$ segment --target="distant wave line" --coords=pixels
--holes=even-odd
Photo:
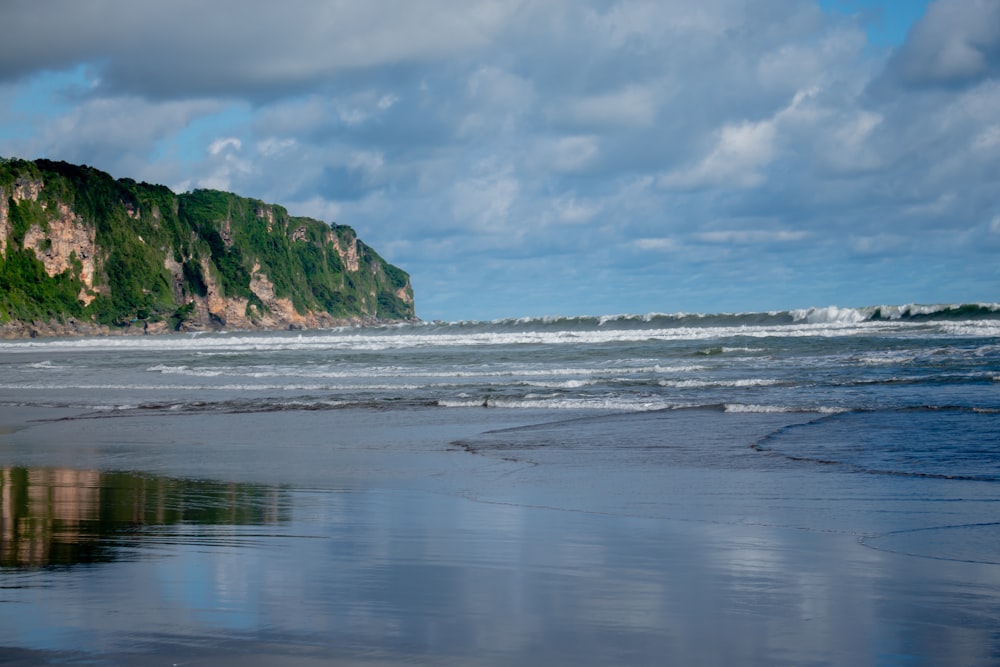
[[[578,331],[561,330],[483,331],[460,334],[445,332],[422,334],[414,330],[397,333],[391,336],[359,333],[341,334],[322,332],[295,338],[279,335],[264,337],[221,336],[205,335],[197,337],[167,336],[98,338],[19,341],[1,341],[0,348],[2,352],[63,351],[115,351],[130,350],[169,351],[202,351],[209,350],[255,352],[295,351],[306,350],[377,351],[400,349],[510,345],[549,345],[622,343],[658,340],[667,342],[708,340],[729,338],[840,337],[894,331],[913,323],[873,321],[870,322],[778,325],[745,325],[643,329],[614,329]],[[949,334],[983,336],[1000,335],[1000,320],[994,326],[955,328]]]
[[[579,323],[594,324],[601,326],[622,323],[653,323],[659,320],[669,320],[677,322],[715,320],[773,320],[774,324],[803,322],[812,324],[835,323],[857,323],[867,321],[921,320],[940,318],[1000,317],[1000,303],[974,302],[951,304],[916,304],[890,305],[886,304],[860,307],[850,307],[830,306],[783,310],[704,313],[680,312],[671,313],[653,312],[642,314],[626,314],[567,316],[555,315],[532,317],[503,318],[487,321],[466,320],[449,322],[435,321],[420,323],[426,326],[447,326],[474,327],[486,324],[497,325],[567,325]]]
[[[287,377],[304,378],[356,378],[365,377],[388,378],[392,377],[462,379],[495,378],[600,377],[613,377],[625,375],[657,375],[700,371],[706,368],[701,365],[682,365],[672,366],[656,365],[585,368],[565,368],[537,369],[523,368],[499,370],[469,370],[435,371],[416,368],[378,367],[357,369],[348,367],[343,370],[329,370],[303,369],[299,367],[279,367],[269,368],[260,366],[236,367],[210,367],[194,368],[186,365],[174,366],[158,364],[145,369],[153,373],[198,377],[239,377],[262,378]]]

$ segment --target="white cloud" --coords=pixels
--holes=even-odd
[[[599,153],[599,141],[597,137],[592,135],[572,136],[560,138],[552,142],[547,142],[540,148],[540,160],[559,172],[572,172],[584,169],[596,159]]]
[[[469,98],[478,104],[494,110],[515,111],[523,111],[533,103],[535,95],[532,83],[525,78],[494,66],[481,66],[470,76],[466,87]]]
[[[331,101],[331,106],[340,122],[349,126],[357,126],[379,117],[383,116],[399,102],[400,98],[394,94],[388,93],[380,93],[375,90],[364,90],[353,94],[335,97]]]
[[[775,124],[771,119],[757,122],[745,121],[725,125],[717,132],[712,150],[693,168],[671,172],[660,178],[660,186],[670,189],[676,188],[687,189],[709,186],[748,188],[760,185],[766,179],[763,170],[772,160],[776,151],[775,145],[777,134]]]
[[[699,162],[689,167],[672,170],[661,177],[660,186],[669,189],[690,189],[710,187],[733,188],[758,188],[767,181],[767,168],[775,162],[793,160],[816,163],[836,172],[870,171],[881,166],[886,159],[873,139],[886,118],[882,113],[856,108],[831,107],[821,101],[824,92],[819,86],[796,91],[789,103],[768,118],[757,121],[746,120],[725,125],[714,134],[711,150]]]
[[[484,66],[479,68],[470,75],[466,83],[465,92],[469,105],[469,111],[461,121],[457,134],[463,137],[473,138],[476,134],[517,131],[517,121],[531,109],[536,96],[531,82],[507,71],[493,66]]]
[[[862,255],[887,255],[905,253],[913,240],[898,234],[881,233],[881,234],[852,236],[850,242],[853,251]]]
[[[376,106],[380,111],[385,111],[391,108],[400,101],[400,98],[392,94],[384,94],[377,100]]]
[[[17,130],[6,137],[0,129],[0,155],[13,155],[27,157],[45,157],[98,166],[116,175],[154,181],[158,179],[170,182],[177,180],[173,168],[164,164],[177,158],[169,140],[197,119],[220,111],[224,105],[212,100],[187,100],[155,103],[135,97],[98,98],[78,100],[64,109],[62,104],[56,106],[42,117],[33,107],[17,113],[16,108],[26,104],[15,97],[13,108],[7,110],[13,122],[0,122],[0,127]],[[150,155],[159,153],[163,162],[151,163]],[[6,120],[0,111],[0,121]]]
[[[629,242],[633,247],[643,251],[673,251],[678,249],[679,245],[675,239],[671,238],[642,238]]]
[[[568,102],[565,107],[561,106],[550,109],[550,116],[566,118],[578,124],[597,127],[604,126],[641,127],[651,125],[656,117],[657,107],[657,94],[651,87],[632,85],[615,91],[596,95],[585,96]]]
[[[242,148],[242,144],[241,140],[235,137],[216,138],[208,147],[207,150],[209,154],[214,156],[219,154],[228,148],[238,151]]]
[[[811,42],[796,42],[779,44],[772,50],[762,55],[756,66],[756,76],[759,83],[766,88],[783,91],[800,89],[820,85],[828,85],[840,72],[840,68],[845,61],[857,59],[858,55],[865,47],[866,42],[864,34],[860,29],[849,27],[837,29],[820,39],[819,43]]]
[[[337,203],[320,197],[313,197],[306,200],[295,202],[286,202],[285,204],[290,210],[294,210],[296,214],[310,217],[328,222],[334,222],[340,219],[342,213],[343,207]]]
[[[696,3],[675,0],[656,2],[642,0],[634,2],[617,2],[606,13],[592,12],[588,18],[606,37],[611,48],[619,48],[658,40],[681,37],[695,37],[699,39],[717,39],[723,36],[727,28],[735,21],[739,21],[739,4],[723,0],[706,0]]]
[[[375,172],[379,170],[383,167],[385,162],[383,154],[377,151],[357,151],[352,153],[347,163],[350,168],[363,170],[367,172]]]
[[[296,140],[291,138],[281,139],[270,137],[265,139],[258,141],[256,147],[259,154],[268,157],[273,157],[293,149],[297,146]]]
[[[602,208],[598,203],[583,201],[571,195],[556,198],[551,204],[554,215],[554,220],[559,223],[572,224],[588,223],[600,213]]]
[[[864,110],[860,110],[846,115],[839,124],[831,128],[824,139],[825,147],[823,154],[825,161],[836,170],[844,172],[875,169],[881,166],[883,161],[872,141],[873,134],[884,121],[884,115]]]
[[[976,150],[986,151],[990,151],[1000,146],[1000,125],[995,124],[987,127],[978,133],[974,139],[972,147]]]
[[[807,239],[809,235],[806,231],[777,230],[727,230],[698,233],[693,236],[697,239],[707,243],[744,245],[797,242]]]
[[[955,193],[951,192],[944,192],[931,200],[904,207],[903,211],[907,216],[930,217],[938,217],[947,213],[953,206],[957,199]]]
[[[254,171],[254,163],[252,159],[241,157],[242,141],[236,137],[223,137],[215,140],[208,146],[207,151],[209,158],[204,171],[195,181],[197,187],[228,191],[234,189],[234,184]]]
[[[261,108],[256,115],[254,124],[258,132],[274,137],[295,135],[300,136],[307,135],[331,123],[331,101],[318,93],[304,98],[295,98],[274,103]]]
[[[511,225],[511,211],[521,192],[521,185],[510,166],[501,166],[488,162],[478,166],[477,170],[479,174],[459,181],[450,190],[451,214],[457,223],[467,229],[474,229],[492,234],[517,234],[515,226]]]

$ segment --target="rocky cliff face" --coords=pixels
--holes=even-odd
[[[177,195],[162,186],[118,180],[91,168],[46,161],[0,160],[0,336],[215,329],[306,328],[415,319],[413,294],[407,274],[386,262],[358,239],[352,228],[289,215],[282,207],[222,192],[202,190]]]
[[[87,306],[93,299],[96,245],[95,230],[92,226],[86,224],[82,217],[76,214],[64,203],[59,202],[55,205],[56,211],[45,229],[34,223],[28,229],[23,240],[23,247],[34,251],[35,255],[43,264],[48,276],[53,277],[71,270],[74,266],[74,262],[79,262],[79,279],[82,284],[78,299]]]

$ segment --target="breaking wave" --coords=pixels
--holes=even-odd
[[[768,326],[799,323],[818,324],[854,324],[862,322],[895,321],[921,321],[985,319],[1000,320],[1000,303],[969,303],[965,304],[931,304],[879,305],[864,307],[846,307],[832,306],[761,312],[722,313],[708,314],[679,312],[671,313],[626,314],[576,317],[548,316],[533,318],[512,318],[496,320],[487,323],[467,321],[450,323],[433,322],[424,326],[443,326],[476,327],[486,324],[501,327],[523,327],[556,326],[562,328],[584,328],[592,326],[611,328],[627,328],[740,326]]]
[[[813,323],[853,323],[869,321],[914,321],[959,320],[983,318],[1000,318],[1000,303],[978,303],[974,304],[947,304],[925,305],[911,304],[894,306],[890,305],[873,306],[861,308],[844,308],[833,306],[822,308],[812,308],[789,311],[794,321]]]
[[[247,332],[214,333],[0,341],[1,352],[58,351],[182,351],[200,354],[232,355],[236,353],[323,350],[377,351],[412,348],[493,346],[498,345],[549,345],[598,344],[656,341],[716,341],[722,339],[753,339],[791,337],[832,337],[893,331],[906,326],[935,327],[938,332],[954,336],[1000,336],[1000,303],[980,304],[877,306],[862,308],[831,307],[757,313],[616,315],[585,317],[548,317],[508,319],[485,322],[432,322],[364,328],[351,328],[263,334]],[[758,352],[756,345],[716,345],[698,351],[699,355]]]

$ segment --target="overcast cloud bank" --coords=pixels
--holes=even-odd
[[[293,213],[351,225],[388,259],[412,273],[419,317],[457,319],[549,314],[761,310],[818,305],[997,300],[1000,273],[1000,4],[994,0],[935,0],[898,46],[876,46],[866,32],[878,15],[864,10],[828,11],[812,0],[751,0],[572,2],[568,0],[282,3],[236,1],[155,3],[13,1],[0,6],[0,155],[62,159],[182,190],[209,186],[283,204]]]

